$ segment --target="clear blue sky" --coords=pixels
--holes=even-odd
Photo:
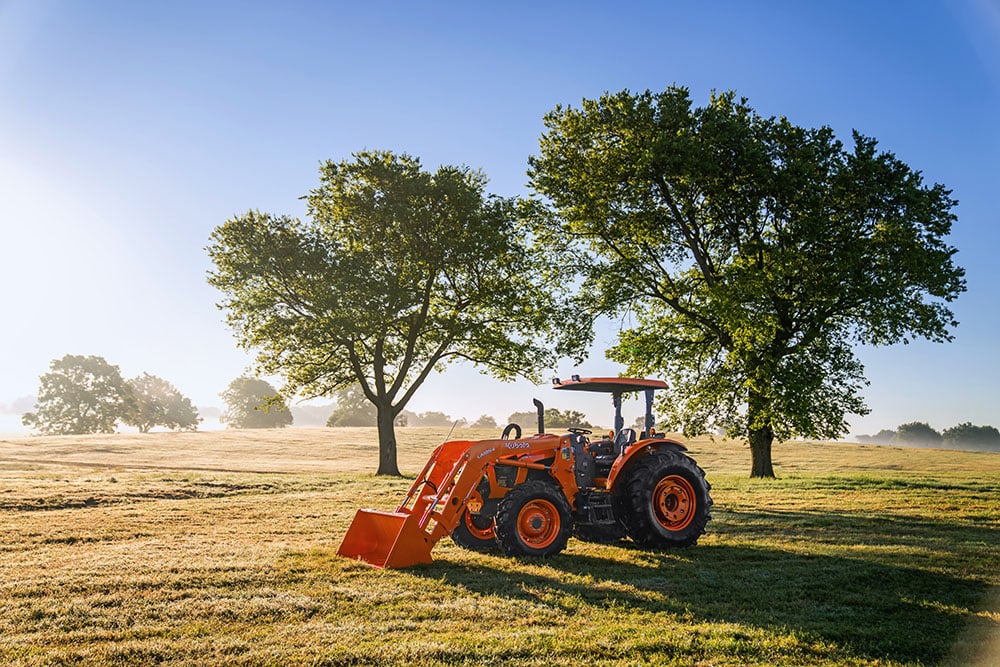
[[[527,156],[535,152],[545,111],[611,90],[688,86],[699,105],[715,90],[734,89],[765,115],[784,115],[800,126],[830,125],[845,140],[855,128],[955,193],[959,219],[951,239],[968,274],[969,291],[954,307],[961,324],[951,345],[917,344],[859,352],[868,370],[870,417],[851,419],[854,434],[921,419],[940,429],[962,421],[1000,425],[1000,376],[996,200],[1000,185],[1000,6],[996,0],[953,2],[574,2],[432,3],[82,2],[0,0],[0,313],[0,408],[33,393],[49,362],[68,353],[103,355],[130,377],[147,370],[171,381],[200,405],[220,405],[218,393],[247,366],[214,305],[219,296],[205,283],[207,237],[216,225],[251,208],[301,215],[301,196],[315,185],[320,160],[341,159],[362,148],[384,148],[417,155],[429,169],[443,163],[482,167],[499,195],[525,194]],[[601,401],[582,404],[527,383],[504,385],[466,367],[429,380],[409,407],[474,418],[485,412],[502,420],[537,396],[561,408],[580,407],[603,423],[610,408]],[[606,326],[583,375],[617,374],[602,354],[615,332]],[[18,427],[17,417],[0,414],[0,433]],[[567,362],[558,370],[564,377],[576,371]]]

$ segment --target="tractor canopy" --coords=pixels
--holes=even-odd
[[[622,406],[621,398],[623,394],[643,391],[645,399],[644,433],[649,433],[654,424],[652,412],[653,393],[655,389],[664,389],[669,386],[663,381],[652,379],[614,377],[608,378],[583,378],[575,375],[569,380],[562,380],[553,377],[553,388],[563,390],[611,393],[615,410],[614,425],[615,433],[619,433],[624,426],[624,419],[621,412]]]
[[[664,381],[652,379],[628,378],[615,377],[611,378],[582,378],[575,376],[570,380],[561,380],[557,377],[552,381],[555,389],[578,391],[583,391],[619,394],[641,391],[647,389],[664,389],[668,386]]]

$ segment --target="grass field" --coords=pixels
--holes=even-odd
[[[686,665],[811,664],[863,665],[1000,664],[1000,455],[792,442],[775,448],[778,481],[748,480],[749,454],[740,444],[693,441],[690,449],[712,481],[715,509],[708,533],[693,549],[663,554],[572,540],[564,553],[548,561],[524,561],[464,551],[445,539],[434,549],[435,564],[404,571],[379,571],[334,555],[357,507],[394,508],[410,481],[373,477],[377,454],[374,429],[293,430],[34,438],[0,441],[0,664],[453,665],[667,664]],[[400,428],[400,468],[415,475],[446,430]],[[465,431],[453,437],[496,435]]]

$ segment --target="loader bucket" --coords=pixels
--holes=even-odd
[[[362,509],[358,511],[338,551],[338,555],[362,560],[377,568],[405,568],[413,565],[432,562],[430,552],[433,545],[429,535],[418,526],[419,516],[410,513],[394,512],[386,512]]]

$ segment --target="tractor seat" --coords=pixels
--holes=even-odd
[[[615,439],[613,447],[613,452],[617,457],[628,446],[636,442],[636,433],[634,429],[630,428],[623,428],[618,433]]]

